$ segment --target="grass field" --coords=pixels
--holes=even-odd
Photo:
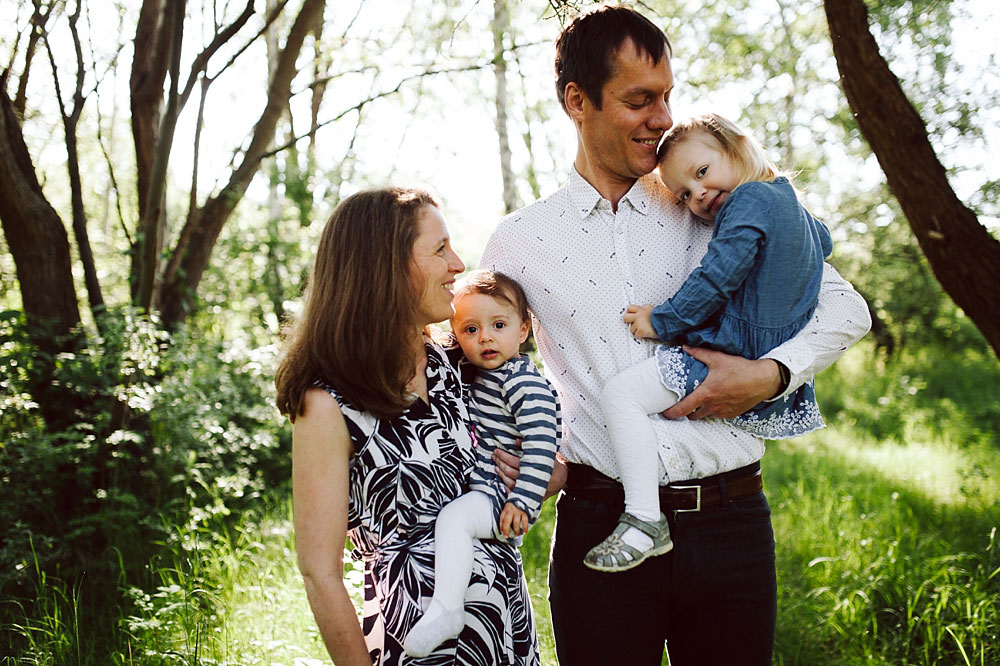
[[[969,368],[930,364],[952,374],[952,380],[904,375],[862,383],[848,357],[826,381],[840,402],[828,428],[801,439],[769,444],[763,461],[765,488],[771,501],[777,544],[779,607],[774,663],[784,666],[1000,665],[1000,444],[996,436],[997,402],[984,388],[997,382],[993,366],[980,382],[955,383],[984,365],[971,358]],[[33,600],[1,599],[3,644],[19,646],[14,654],[0,654],[0,665],[58,665],[283,664],[305,666],[330,663],[314,625],[296,567],[289,498],[283,493],[264,502],[257,511],[236,517],[205,511],[185,527],[174,527],[146,566],[142,590],[123,580],[105,596],[119,601],[97,608],[86,578],[67,581],[44,571],[35,571],[36,588]],[[536,612],[543,664],[556,664],[546,597],[546,573],[554,503],[549,501],[521,551]],[[871,405],[886,407],[872,392],[907,401],[905,417],[865,410]],[[935,397],[930,388],[947,380],[960,399]],[[360,572],[351,564],[346,578],[360,592]]]
[[[775,663],[785,665],[865,665],[1000,664],[1000,546],[996,535],[1000,520],[1000,453],[993,446],[963,447],[944,441],[903,444],[860,440],[841,427],[832,427],[800,440],[770,445],[764,460],[765,484],[772,504],[778,549],[779,609]],[[178,532],[150,568],[158,581],[155,591],[125,590],[132,608],[119,614],[114,664],[287,664],[301,666],[329,663],[311,617],[296,567],[288,501],[275,503],[260,519],[252,517],[230,526],[207,516],[201,524]],[[4,664],[105,664],[88,654],[74,618],[74,587],[45,577],[40,583],[35,617],[3,628],[32,637],[29,651],[0,660]],[[550,501],[522,551],[537,618],[544,664],[556,664],[544,587],[553,508]],[[350,570],[347,577],[360,587],[359,571]]]

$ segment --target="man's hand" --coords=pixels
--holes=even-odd
[[[493,453],[492,458],[497,473],[507,489],[508,493],[514,489],[519,473],[520,458],[514,454],[496,447]]]
[[[776,395],[782,386],[777,362],[771,359],[750,360],[712,350],[685,346],[683,350],[709,367],[709,372],[704,382],[672,407],[663,412],[663,416],[673,419],[684,417],[694,420],[711,417],[720,418],[732,418],[741,414],[759,403]]]
[[[509,493],[515,486],[519,471],[520,458],[514,454],[498,448],[494,452],[492,458],[497,473],[506,487]],[[566,482],[567,470],[565,463],[561,456],[557,454],[552,474],[545,492],[543,499],[546,499],[558,493]]]
[[[528,514],[510,502],[506,502],[499,518],[499,527],[501,532],[504,536],[509,538],[512,530],[515,536],[520,536],[528,532],[529,520]]]
[[[630,330],[635,337],[657,339],[658,336],[652,327],[650,319],[653,306],[648,304],[644,305],[638,305],[630,304],[627,308],[626,312],[623,317],[623,321],[630,325]]]

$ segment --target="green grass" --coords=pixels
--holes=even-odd
[[[821,401],[831,427],[800,439],[769,444],[763,463],[778,547],[779,611],[774,663],[783,666],[879,666],[986,665],[1000,663],[1000,407],[995,394],[1000,382],[1000,366],[993,357],[965,353],[959,358],[901,358],[887,368],[878,366],[864,349],[852,351],[835,369],[823,375]],[[0,666],[57,665],[282,664],[308,666],[330,663],[312,618],[297,569],[287,492],[277,492],[256,511],[239,516],[196,510],[190,525],[168,528],[169,537],[135,551],[156,553],[143,568],[122,563],[119,581],[98,589],[94,574],[67,580],[28,561],[21,573],[34,582],[33,598],[0,598]],[[525,541],[522,554],[537,623],[543,664],[556,664],[547,600],[546,574],[554,508],[550,501]],[[352,566],[348,579],[360,595],[360,573]]]
[[[126,649],[115,655],[115,664],[304,664],[329,662],[312,618],[296,564],[290,516],[290,503],[286,501],[267,510],[262,517],[252,517],[227,529],[225,522],[208,519],[190,529],[177,531],[176,538],[166,545],[164,560],[153,567],[160,582],[151,594],[133,587],[126,592],[134,604],[132,614],[121,621]],[[359,572],[351,570],[349,579],[360,587]]]
[[[776,640],[776,664],[1000,664],[1000,557],[997,530],[1000,525],[1000,479],[982,471],[999,469],[1000,453],[988,447],[963,449],[950,442],[900,444],[858,441],[841,430],[829,430],[800,441],[771,445],[765,458],[766,485],[772,503],[778,551],[779,587],[779,622]]]
[[[778,548],[779,610],[775,663],[783,665],[1000,664],[1000,544],[997,538],[1000,516],[1000,450],[986,445],[964,446],[942,439],[903,443],[869,440],[840,425],[799,440],[770,444],[764,460],[766,488],[772,503]],[[329,663],[311,616],[296,566],[288,500],[234,522],[206,514],[162,544],[160,555],[149,563],[150,589],[124,588],[117,633],[111,656],[92,654],[93,645],[80,635],[75,614],[80,587],[54,580],[40,571],[36,603],[3,629],[30,637],[20,655],[0,660],[4,664],[285,664],[303,666]],[[544,664],[556,664],[546,596],[546,573],[553,508],[551,501],[521,549],[536,615]],[[348,575],[360,587],[357,569]]]

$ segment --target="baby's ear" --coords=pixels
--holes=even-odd
[[[521,323],[520,335],[519,340],[519,344],[525,342],[527,338],[530,331],[530,320],[523,320]]]

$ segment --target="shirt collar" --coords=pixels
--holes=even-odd
[[[579,213],[581,219],[586,217],[605,200],[602,196],[589,182],[585,180],[573,166],[571,170],[569,186],[570,200],[572,205]],[[626,203],[638,212],[644,215],[651,209],[652,193],[657,184],[657,177],[655,173],[651,173],[638,179],[620,201],[619,206]]]

